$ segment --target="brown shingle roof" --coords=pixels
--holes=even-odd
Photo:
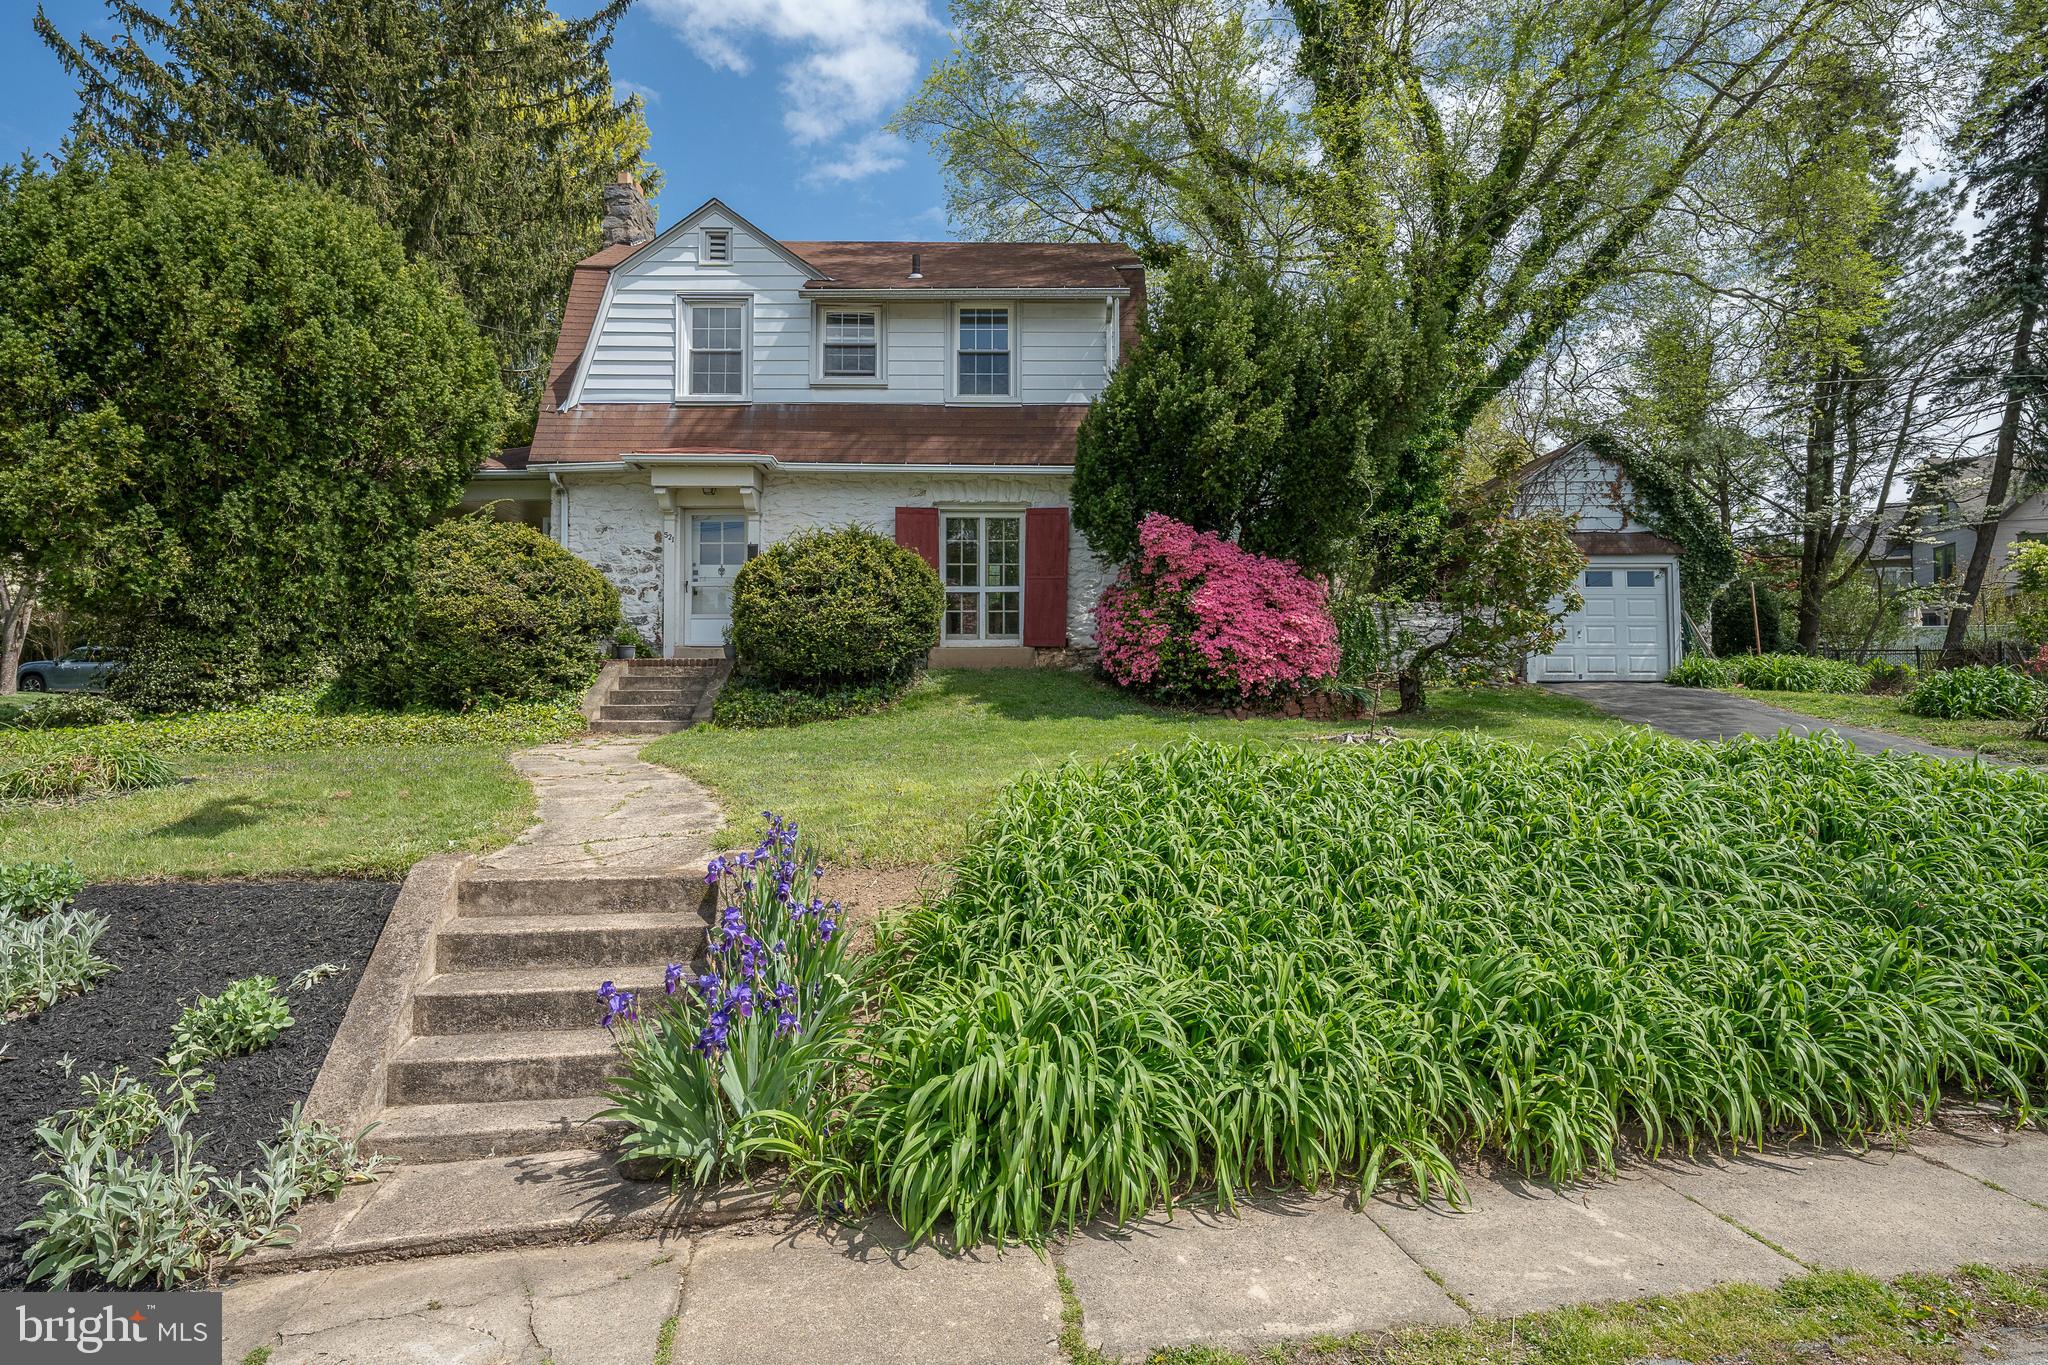
[[[1140,261],[1126,246],[1089,243],[873,242],[784,242],[784,246],[821,273],[808,284],[814,289],[1123,289],[1129,284],[1118,268],[1136,268]],[[912,253],[918,255],[921,279],[909,279]]]
[[[533,464],[619,460],[622,453],[762,453],[786,463],[1054,465],[1072,465],[1077,428],[1088,407],[1081,404],[963,407],[926,404],[828,403],[781,403],[726,407],[677,407],[666,404],[585,404],[565,413],[543,406],[535,436]]]

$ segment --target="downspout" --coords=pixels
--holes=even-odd
[[[559,472],[551,469],[547,475],[551,489],[551,521],[554,541],[566,549],[569,544],[569,529],[568,525],[569,507],[568,492]]]

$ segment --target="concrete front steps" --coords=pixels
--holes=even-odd
[[[731,670],[724,658],[672,658],[625,660],[608,691],[602,696],[590,728],[599,733],[660,734],[686,728],[708,718],[715,699]]]
[[[607,1105],[601,1087],[618,1065],[617,1047],[597,1023],[603,1012],[596,990],[606,980],[651,1002],[660,996],[667,964],[698,959],[710,920],[710,894],[700,865],[662,872],[538,874],[471,866],[455,887],[453,913],[439,924],[426,948],[426,975],[412,988],[406,1034],[390,1054],[384,1080],[383,1109],[365,1142],[370,1149],[408,1163],[454,1162],[605,1148],[614,1134],[595,1117]]]

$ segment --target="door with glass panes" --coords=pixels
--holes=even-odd
[[[1023,608],[1023,516],[1019,513],[948,513],[942,516],[942,569],[946,593],[943,644],[1020,643],[1022,636]]]
[[[738,513],[694,514],[690,516],[688,607],[684,644],[692,646],[723,646],[730,624],[732,579],[746,560],[745,519]]]

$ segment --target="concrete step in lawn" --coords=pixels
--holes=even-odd
[[[460,917],[447,924],[438,934],[436,967],[439,972],[514,970],[527,967],[568,967],[603,969],[624,964],[691,961],[703,947],[707,926],[701,919],[683,920],[667,914],[609,914],[566,917],[513,915]]]
[[[542,1099],[395,1106],[385,1110],[364,1141],[367,1149],[398,1161],[440,1163],[477,1158],[578,1150],[601,1150],[611,1146],[624,1126],[617,1122],[600,1122],[596,1117],[611,1103],[600,1095]]]
[[[509,1100],[556,1100],[595,1096],[621,1062],[611,1035],[594,1027],[575,1030],[513,1031],[412,1037],[400,1047],[389,1066],[386,1093],[387,1107],[485,1103]]]
[[[729,673],[729,665],[721,660],[630,660],[602,699],[590,728],[601,733],[658,734],[683,729],[707,719],[717,695]]]
[[[605,979],[650,1003],[662,993],[667,962],[650,962],[622,967],[521,968],[443,973],[422,984],[414,996],[413,1031],[417,1036],[597,1028],[603,1011],[596,990]]]
[[[612,915],[617,914],[657,914],[690,915],[708,919],[714,894],[699,864],[668,873],[606,873],[476,869],[458,886],[458,910],[463,917]]]

